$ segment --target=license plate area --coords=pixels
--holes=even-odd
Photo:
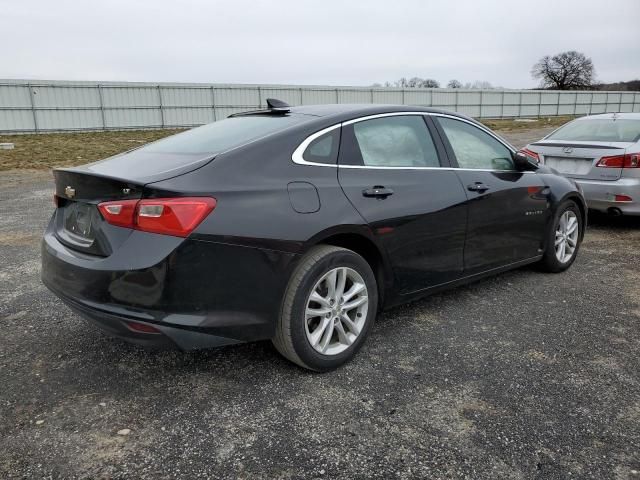
[[[70,202],[63,208],[63,224],[65,233],[78,243],[84,246],[89,245],[95,240],[94,226],[96,223],[97,210],[94,205],[77,202]]]
[[[578,175],[587,175],[591,170],[593,162],[593,158],[577,158],[555,157],[545,157],[545,165],[555,169],[560,173]]]

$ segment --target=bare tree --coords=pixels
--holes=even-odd
[[[455,79],[453,79],[449,81],[447,85],[447,88],[458,89],[463,87],[461,86],[463,86],[461,82]]]
[[[595,75],[594,67],[591,59],[587,57],[582,53],[575,51],[568,51],[552,56],[554,57],[546,56],[533,66],[531,73],[534,78],[541,80],[542,87],[564,90],[587,88],[591,87],[594,81]]]
[[[439,82],[433,79],[424,79],[421,86],[423,88],[440,88],[440,86]]]
[[[486,81],[483,81],[477,80],[472,83],[468,82],[465,84],[463,88],[468,89],[492,89],[496,88],[490,82]]]
[[[389,82],[385,82],[384,87],[390,87],[392,86],[400,88],[440,88],[440,83],[433,79],[424,79],[420,77],[413,77],[409,79],[403,77],[396,81],[392,84]]]

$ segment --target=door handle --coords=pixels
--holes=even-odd
[[[470,191],[474,191],[479,193],[483,193],[490,189],[490,187],[485,184],[481,182],[475,182],[475,183],[468,185],[467,188]]]
[[[374,198],[384,199],[394,193],[394,192],[391,188],[387,188],[383,186],[375,186],[370,188],[369,188],[362,191],[362,195],[365,197]]]

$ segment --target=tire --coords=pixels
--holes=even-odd
[[[558,273],[567,270],[573,263],[578,253],[582,238],[583,220],[580,209],[575,202],[571,200],[567,200],[560,205],[555,214],[546,238],[546,249],[544,255],[539,264],[541,270],[553,273]],[[556,242],[558,231],[562,229],[561,223],[564,215],[567,215],[571,218],[575,218],[577,223],[576,226],[575,245],[571,253],[565,252],[564,262],[559,259],[560,254],[556,250]],[[571,241],[566,244],[571,247]]]
[[[353,358],[361,347],[372,327],[377,313],[378,293],[375,276],[369,264],[359,255],[348,249],[326,245],[318,245],[303,256],[290,278],[284,297],[273,343],[276,348],[284,357],[306,369],[323,372],[335,369]],[[331,295],[331,291],[323,292],[331,284],[336,285],[335,290],[339,292],[340,278],[345,278],[344,296]],[[322,315],[307,317],[307,307],[311,313],[322,312]],[[315,292],[314,298],[321,299],[323,303],[317,302],[310,296]],[[366,286],[365,290],[361,290],[361,285]],[[318,339],[314,347],[311,343]],[[352,297],[347,296],[351,291]],[[330,299],[334,302],[331,306]]]

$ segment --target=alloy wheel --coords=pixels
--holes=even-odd
[[[579,224],[577,216],[572,210],[566,210],[560,217],[555,234],[555,244],[554,246],[557,260],[562,263],[566,263],[570,261],[577,247],[578,238],[579,232],[578,228]]]
[[[305,311],[305,326],[307,338],[311,346],[318,352],[324,355],[336,355],[348,349],[357,339],[365,325],[369,303],[367,287],[361,275],[353,269],[348,267],[338,267],[327,272],[316,283],[308,298]]]

